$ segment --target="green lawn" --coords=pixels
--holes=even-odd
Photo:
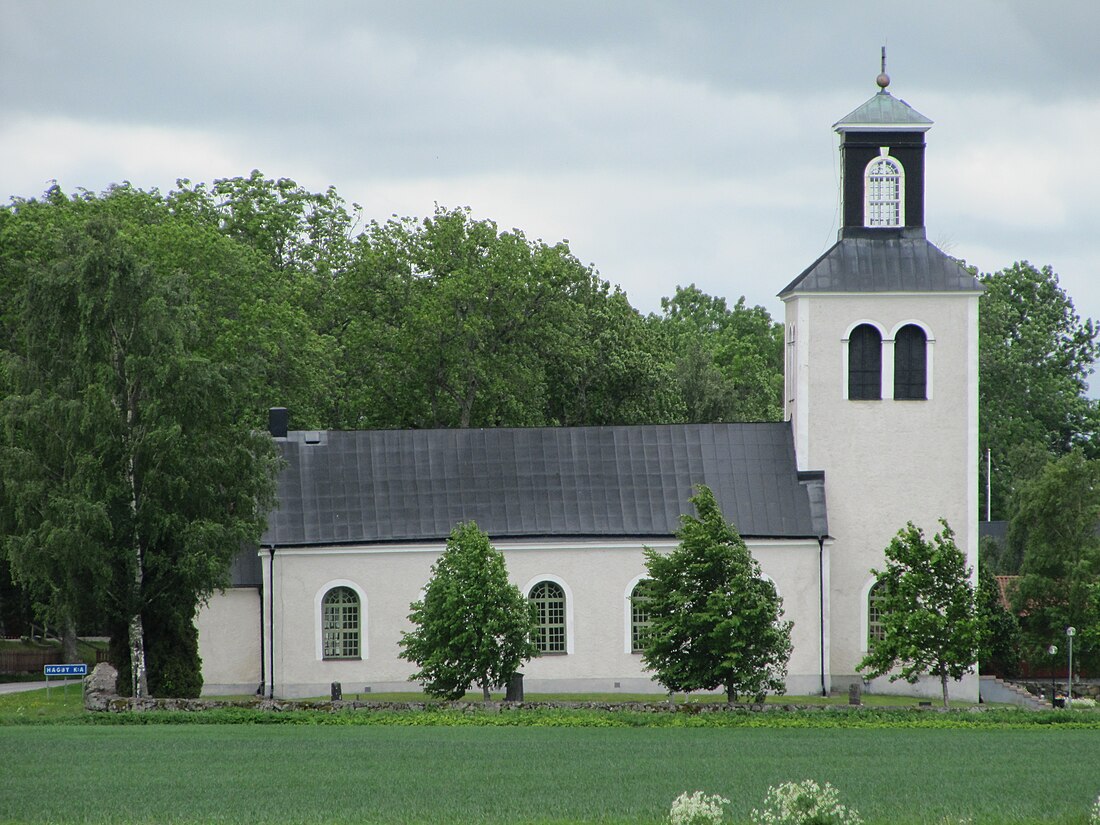
[[[732,799],[732,821],[745,823],[772,783],[807,778],[832,782],[869,823],[944,823],[968,817],[980,823],[1085,823],[1085,812],[1100,790],[1100,731],[1057,726],[951,729],[926,727],[871,729],[508,727],[468,727],[341,725],[138,725],[9,724],[0,727],[0,822],[219,823],[662,823],[673,798],[686,789],[719,793]]]

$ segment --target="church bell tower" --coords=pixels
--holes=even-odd
[[[933,122],[889,92],[884,57],[877,94],[833,125],[840,138],[842,220],[836,243],[779,293],[785,305],[785,415],[793,428],[799,470],[824,470],[829,514],[828,578],[829,665],[834,688],[857,678],[854,666],[865,654],[873,622],[868,595],[874,580],[871,568],[882,569],[886,544],[910,520],[930,536],[940,529],[939,520],[946,518],[974,570],[977,564],[977,325],[980,284],[966,268],[927,241],[925,222],[925,137]]]

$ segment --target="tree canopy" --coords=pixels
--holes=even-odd
[[[5,398],[0,413],[4,546],[15,578],[33,594],[41,611],[64,623],[90,605],[109,621],[125,627],[129,653],[123,668],[132,674],[132,692],[195,693],[196,683],[171,683],[168,673],[198,675],[197,654],[183,667],[165,666],[147,681],[144,618],[155,613],[157,627],[174,628],[176,635],[155,646],[168,662],[174,649],[194,649],[192,617],[199,601],[228,582],[228,564],[244,543],[257,541],[274,493],[275,454],[271,441],[251,429],[242,413],[231,367],[204,354],[201,306],[193,299],[191,272],[181,267],[167,271],[148,260],[146,243],[162,229],[163,201],[122,190],[105,198],[23,205],[3,223],[4,240],[24,233],[34,241],[20,248],[4,243],[3,276],[8,288],[4,332]]]
[[[762,306],[748,307],[743,295],[731,310],[724,299],[707,295],[692,284],[687,287],[677,287],[674,297],[662,299],[662,314],[652,320],[667,338],[676,366],[676,381],[684,406],[684,420],[692,423],[715,422],[776,421],[781,420],[783,377],[782,324],[776,323]]]
[[[723,685],[730,703],[745,694],[761,702],[765,692],[783,693],[791,648],[791,622],[782,620],[782,602],[772,582],[765,577],[734,526],[726,522],[711,489],[700,485],[691,500],[698,516],[682,515],[678,547],[666,556],[650,548],[644,551],[649,578],[646,590],[649,619],[643,659],[658,681],[672,691],[710,690]]]
[[[1100,663],[1100,613],[1094,597],[1100,585],[1100,460],[1086,458],[1081,450],[1075,450],[1050,462],[1033,478],[1023,484],[1018,494],[1018,507],[1009,528],[1009,544],[1022,547],[1021,577],[1014,592],[1014,606],[1020,614],[1026,653],[1040,662],[1048,645],[1061,643],[1067,627],[1074,626],[1079,632],[1077,651],[1081,667],[1093,667]]]
[[[994,517],[1009,518],[1014,490],[1044,465],[1048,457],[1057,457],[1079,447],[1092,457],[1100,454],[1100,405],[1086,395],[1088,377],[1100,353],[1100,331],[1091,319],[1081,319],[1050,266],[1038,269],[1024,260],[998,272],[980,277],[986,290],[980,301],[980,414],[979,419],[981,455],[988,449],[992,452],[992,506]]]
[[[487,702],[492,688],[504,685],[536,651],[534,636],[536,624],[532,606],[515,585],[508,581],[504,558],[474,522],[454,527],[443,552],[434,565],[422,599],[412,604],[409,618],[416,628],[402,635],[400,655],[420,668],[409,678],[421,683],[429,694],[447,699],[459,699],[474,683],[480,687]]]
[[[958,680],[975,666],[982,637],[982,624],[977,612],[974,588],[970,580],[972,571],[966,567],[965,556],[955,543],[953,533],[945,521],[941,521],[941,529],[929,542],[921,529],[910,523],[898,533],[885,550],[886,566],[883,571],[873,570],[879,590],[877,605],[883,632],[881,638],[870,638],[868,653],[857,666],[858,671],[877,677],[898,669],[888,677],[892,682],[902,678],[913,684],[924,674],[940,678],[944,707],[949,705],[948,679]]]

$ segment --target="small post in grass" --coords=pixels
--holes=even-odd
[[[1068,638],[1068,662],[1067,685],[1066,708],[1072,708],[1072,695],[1073,673],[1072,669],[1073,657],[1073,639],[1076,633],[1076,628],[1071,626],[1066,629],[1066,634]]]
[[[1056,691],[1055,686],[1055,672],[1056,662],[1055,658],[1058,651],[1057,645],[1051,644],[1047,651],[1051,658],[1050,668],[1051,670],[1051,687],[1050,702],[1052,709],[1056,707],[1055,702],[1055,695]]]

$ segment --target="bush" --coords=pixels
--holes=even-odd
[[[862,819],[856,812],[840,804],[837,790],[827,782],[822,787],[812,780],[806,780],[800,783],[791,782],[770,787],[762,810],[753,810],[751,815],[754,825],[860,825]]]
[[[699,790],[692,794],[683,793],[673,801],[670,811],[669,820],[671,825],[717,825],[723,820],[723,807],[730,801],[718,795],[708,795]]]

